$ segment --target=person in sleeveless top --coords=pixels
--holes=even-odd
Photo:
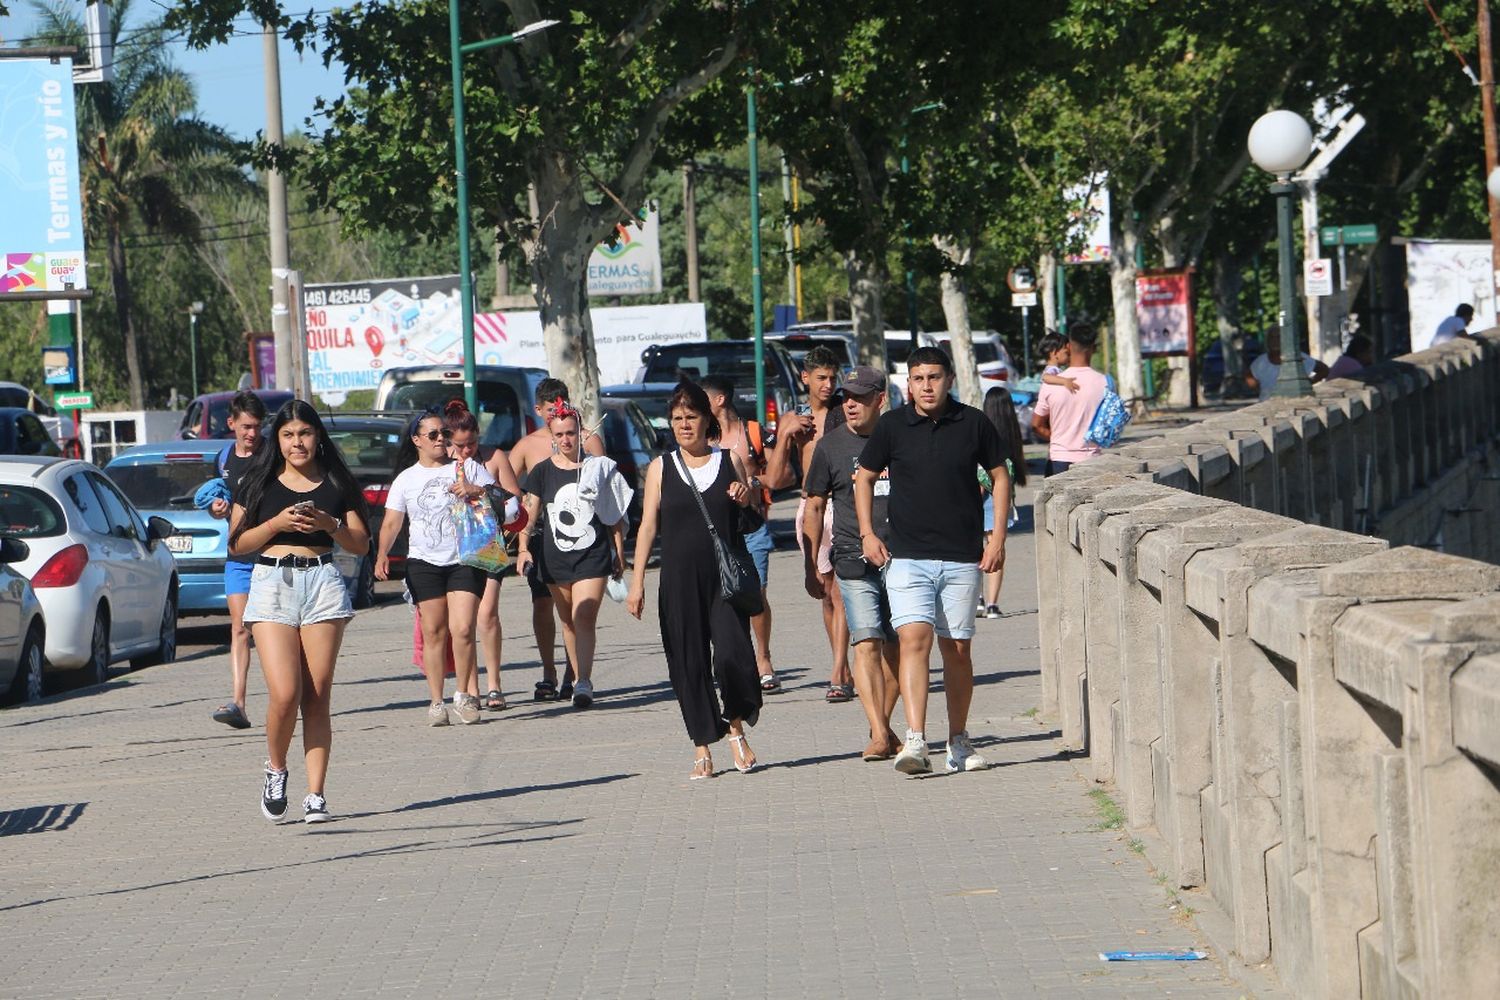
[[[752,502],[746,472],[737,455],[708,445],[719,433],[708,398],[700,386],[683,381],[669,400],[668,413],[678,449],[654,460],[648,470],[627,611],[639,619],[644,611],[644,571],[661,522],[671,523],[673,531],[662,533],[658,599],[659,621],[671,683],[696,752],[690,780],[714,777],[710,746],[728,734],[737,770],[748,774],[758,762],[745,737],[744,725],[755,725],[763,701],[747,616],[722,599],[718,566],[712,539],[694,494],[699,494],[718,535],[730,544],[744,548],[738,529],[738,509]]]
[[[344,630],[354,613],[345,582],[331,556],[335,544],[357,554],[369,550],[368,513],[362,492],[311,404],[293,399],[280,408],[270,426],[268,443],[259,449],[234,488],[229,547],[231,555],[256,557],[243,619],[251,628],[267,687],[266,732],[268,752],[260,809],[267,819],[279,823],[287,813],[287,756],[300,709],[308,794],[303,802],[305,823],[326,822],[330,817],[324,790],[331,747],[330,699],[334,672]]]

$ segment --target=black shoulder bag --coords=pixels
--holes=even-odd
[[[760,614],[764,610],[759,578],[747,552],[728,543],[716,530],[700,492],[681,458],[680,450],[672,454],[682,480],[693,495],[705,520],[715,552],[719,573],[721,597],[739,612],[748,616]]]

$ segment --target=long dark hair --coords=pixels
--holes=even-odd
[[[418,463],[418,452],[414,439],[422,423],[429,419],[438,419],[442,427],[448,428],[444,408],[435,405],[415,414],[408,424],[397,451],[392,471],[392,478]],[[445,454],[445,462],[451,460]]]
[[[997,387],[989,389],[983,400],[983,409],[986,416],[995,426],[1001,438],[1003,451],[1011,459],[1015,485],[1024,485],[1026,481],[1026,466],[1023,441],[1018,417],[1009,390]]]
[[[368,525],[369,513],[363,493],[336,446],[330,438],[316,409],[303,400],[291,399],[277,411],[265,435],[267,439],[257,451],[239,482],[240,495],[235,502],[244,509],[245,515],[229,540],[232,546],[246,529],[261,522],[261,504],[269,486],[285,470],[285,461],[279,446],[279,430],[294,419],[314,428],[317,439],[315,457],[326,480],[332,483],[346,501]]]

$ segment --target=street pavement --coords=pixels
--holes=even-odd
[[[181,660],[0,713],[0,748],[8,773],[0,788],[0,996],[36,998],[393,996],[610,997],[990,997],[1249,996],[1219,962],[1101,963],[1099,951],[1202,947],[1205,939],[1118,832],[1106,829],[1077,762],[1060,752],[1056,727],[1040,717],[1034,553],[1028,518],[1010,542],[1003,619],[978,622],[972,736],[993,767],[983,772],[910,778],[857,757],[867,738],[859,705],[823,703],[829,656],[816,604],[804,595],[796,550],[773,556],[774,656],[787,691],[770,697],[750,740],[765,767],[749,776],[734,772],[727,742],[714,748],[717,779],[688,783],[693,755],[669,686],[655,622],[654,569],[643,623],[611,604],[601,614],[595,707],[586,711],[529,700],[538,672],[525,587],[509,580],[501,597],[510,708],[473,727],[425,728],[426,689],[411,664],[411,611],[392,595],[349,627],[334,693],[334,747],[327,796],[335,821],[321,826],[267,823],[257,809],[265,750],[262,728],[234,732],[208,719],[229,689],[222,623],[189,629]],[[304,774],[294,741],[288,814],[299,816]],[[264,689],[253,666],[249,715],[261,722]],[[945,735],[943,698],[933,696],[927,732]]]

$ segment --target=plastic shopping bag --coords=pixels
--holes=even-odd
[[[456,499],[450,508],[457,536],[460,563],[492,574],[509,564],[509,559],[493,508],[486,497],[476,500]]]

